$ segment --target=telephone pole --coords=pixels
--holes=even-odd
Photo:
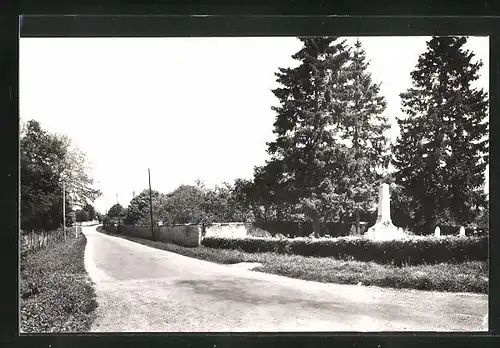
[[[152,206],[152,196],[151,185],[150,172],[150,168],[148,168],[149,187],[150,208],[151,227],[152,236],[153,240],[155,240],[154,227],[153,217]]]
[[[121,219],[120,220],[121,215],[121,211],[118,211],[118,225],[120,225]],[[118,193],[116,193],[117,203],[118,206],[119,204]]]
[[[63,180],[63,200],[62,205],[63,215],[63,231],[64,239],[66,242],[66,226],[65,209],[65,183]]]

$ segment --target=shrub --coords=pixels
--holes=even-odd
[[[282,238],[246,238],[240,239],[213,237],[204,238],[202,244],[207,247],[223,249],[235,249],[251,253],[260,252],[274,252],[284,254],[290,254],[319,257],[332,257],[343,260],[371,261],[383,264],[405,265],[428,264],[447,262],[455,263],[467,261],[486,261],[488,257],[488,237],[464,237],[448,236],[446,237],[413,237],[401,240],[381,241],[373,241],[368,239],[356,237],[328,238],[313,239],[309,238],[298,238],[294,239]]]

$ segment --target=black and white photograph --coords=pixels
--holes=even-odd
[[[19,41],[19,104],[20,208],[19,333],[230,332],[488,332],[489,250],[489,37],[452,34],[445,36],[280,36],[201,37],[21,37]]]

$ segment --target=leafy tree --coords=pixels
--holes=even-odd
[[[96,213],[96,217],[98,222],[101,223],[103,222],[103,215],[100,213]]]
[[[62,221],[62,189],[59,183],[59,174],[57,170],[59,160],[64,156],[64,149],[58,141],[50,134],[41,128],[40,124],[35,121],[29,121],[25,126],[20,143],[20,165],[21,187],[21,228],[25,230],[48,230],[53,229],[61,225]],[[67,213],[71,211],[70,199],[66,203]]]
[[[20,159],[21,189],[21,229],[47,230],[56,228],[62,224],[62,212],[63,180],[66,184],[66,216],[67,224],[71,223],[72,206],[94,198],[100,193],[90,187],[92,181],[89,175],[82,175],[82,166],[85,162],[85,156],[76,149],[69,147],[70,141],[66,136],[57,136],[43,130],[39,122],[32,120],[21,124]],[[76,153],[80,153],[79,157],[75,157]]]
[[[267,216],[262,216],[261,206],[265,203],[259,194],[264,190],[258,190],[252,180],[242,179],[237,178],[235,182],[233,189],[233,195],[235,200],[239,202],[243,210],[247,211],[247,214],[252,216],[255,220],[266,220]]]
[[[215,186],[214,190],[202,189],[204,195],[203,200],[204,223],[217,222],[244,222],[253,220],[253,217],[250,211],[241,200],[239,200],[232,185],[224,182],[222,186]]]
[[[124,217],[125,210],[124,209],[119,203],[115,203],[108,211],[107,216],[112,219],[116,218],[116,219],[120,218],[120,219]]]
[[[132,199],[129,204],[125,221],[126,224],[143,225],[151,225],[150,206],[150,200],[149,189],[146,189]],[[160,215],[161,194],[158,191],[152,190],[151,195],[153,206],[153,220],[156,221],[160,219],[163,220],[159,215]]]
[[[87,220],[83,220],[86,221],[94,221],[96,218],[96,213],[95,209],[91,204],[87,203],[83,208],[82,210],[86,212],[87,216]]]
[[[55,135],[55,139],[63,149],[64,153],[58,162],[58,171],[60,178],[61,186],[64,181],[67,198],[68,197],[73,203],[84,207],[89,201],[92,202],[101,195],[100,191],[93,188],[93,180],[89,172],[90,166],[88,163],[86,156],[82,151],[73,145],[71,140],[65,135]]]
[[[413,86],[401,94],[402,109],[407,116],[398,120],[402,133],[394,148],[394,165],[397,170],[396,183],[401,186],[404,194],[411,199],[408,205],[408,213],[414,215],[414,227],[429,232],[439,223],[465,225],[473,221],[480,206],[484,206],[486,198],[482,191],[488,150],[487,95],[482,89],[473,88],[470,83],[477,80],[482,62],[472,63],[473,53],[464,49],[467,37],[433,37],[427,44],[427,51],[420,55],[416,68],[411,74]]]
[[[93,206],[87,203],[82,209],[80,209],[76,210],[76,222],[92,221],[96,219],[96,214],[95,210]]]
[[[76,221],[79,222],[89,221],[89,213],[85,210],[78,209],[80,210],[76,210],[75,213]]]
[[[235,183],[237,189],[238,197],[241,197],[251,209],[256,220],[263,221],[272,220],[285,221],[297,218],[297,204],[293,201],[299,196],[294,196],[294,191],[293,182],[284,180],[286,174],[283,172],[283,161],[278,159],[271,159],[262,166],[258,166],[254,168],[254,177],[253,182],[239,182]]]
[[[169,224],[201,223],[206,215],[203,210],[203,204],[204,196],[202,190],[196,186],[186,185],[181,185],[175,190],[167,195],[162,203],[161,212],[161,216],[164,217],[163,221]]]

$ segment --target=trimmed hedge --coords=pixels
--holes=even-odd
[[[208,237],[203,239],[202,244],[207,247],[222,249],[235,249],[250,253],[263,252],[276,252],[276,253],[318,257],[331,257],[341,260],[355,260],[367,262],[371,261],[382,264],[407,265],[446,263],[455,263],[469,261],[488,261],[488,237],[467,237],[447,236],[445,237],[414,237],[400,240],[382,241],[375,241],[364,238],[347,237],[341,238],[323,238],[319,239],[305,238],[290,239],[286,238],[279,239],[275,238],[230,238]]]

